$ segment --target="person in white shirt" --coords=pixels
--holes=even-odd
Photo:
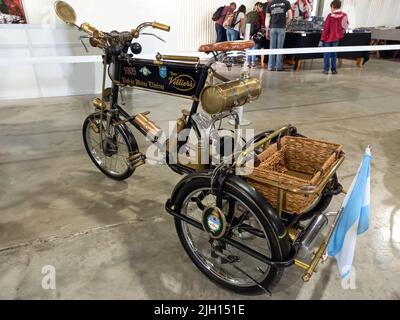
[[[293,3],[292,7],[293,17],[296,20],[306,20],[310,18],[312,14],[313,6],[313,0],[297,0]]]

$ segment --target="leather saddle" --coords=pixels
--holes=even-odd
[[[255,46],[255,42],[251,40],[244,40],[239,41],[229,41],[217,43],[201,45],[198,51],[201,52],[207,52],[205,53],[214,52],[218,52],[239,51],[244,51],[245,49],[249,49],[254,47]]]

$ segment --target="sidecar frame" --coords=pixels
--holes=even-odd
[[[244,252],[266,264],[276,267],[285,268],[290,267],[294,265],[304,270],[303,281],[308,282],[316,271],[317,266],[326,255],[327,247],[338,222],[343,212],[341,211],[328,214],[336,216],[328,234],[320,245],[314,256],[309,264],[297,259],[302,244],[296,242],[289,229],[284,224],[282,219],[283,207],[283,201],[285,192],[291,192],[304,195],[322,195],[328,184],[332,180],[338,169],[345,160],[345,156],[342,152],[330,170],[317,186],[302,188],[295,188],[289,185],[249,175],[249,176],[240,177],[231,172],[225,180],[225,183],[234,184],[250,197],[254,197],[264,203],[265,213],[282,245],[287,248],[287,253],[282,260],[273,260],[230,238],[224,236],[220,240]],[[170,214],[201,230],[204,230],[203,225],[197,221],[181,214],[175,210],[174,206],[179,193],[187,182],[193,179],[205,178],[211,178],[213,172],[209,171],[196,172],[187,176],[179,182],[165,206],[166,211]],[[268,134],[265,138],[258,141],[252,146],[243,151],[239,156],[238,160],[235,165],[239,167],[243,165],[247,156],[256,149],[262,146],[265,148],[276,138],[290,131],[293,127],[289,125]],[[259,182],[271,185],[279,189],[278,196],[278,208],[274,209],[269,203],[267,199],[252,187],[250,180],[255,180]],[[344,192],[341,186],[335,190],[331,191],[331,195],[337,195]]]

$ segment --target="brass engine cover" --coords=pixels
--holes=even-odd
[[[217,114],[226,111],[228,111],[232,108],[242,106],[251,101],[258,99],[261,94],[262,90],[260,81],[255,78],[244,79],[236,80],[216,85],[206,87],[203,91],[200,99],[204,110],[210,114]]]

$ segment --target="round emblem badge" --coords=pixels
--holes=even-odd
[[[226,219],[224,214],[219,208],[215,207],[209,207],[204,211],[202,220],[204,229],[212,238],[217,239],[221,238],[225,234],[226,228],[227,222],[226,224]]]

